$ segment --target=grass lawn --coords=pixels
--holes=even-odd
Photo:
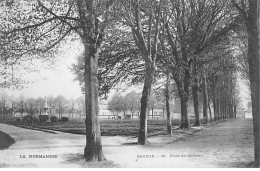
[[[15,142],[9,135],[1,131],[0,132],[0,150],[7,148]]]
[[[102,120],[101,118],[100,123],[101,131],[101,135],[106,136],[113,136],[117,135],[126,136],[136,136],[138,135],[139,127],[139,119],[120,119]],[[56,130],[70,133],[79,134],[85,134],[85,122],[82,120],[77,120],[73,119],[75,120],[71,120],[68,122],[58,122],[50,123],[52,122],[38,123],[34,123],[34,127],[38,128]],[[154,133],[161,131],[166,131],[166,120],[160,119],[150,119],[152,120],[148,120],[148,132],[149,134]],[[18,123],[13,119],[9,119],[11,120],[6,121],[6,123],[14,125],[27,125],[27,124],[23,122]],[[172,125],[174,126],[178,126],[180,125],[180,121],[179,119],[176,119],[172,120]],[[194,119],[190,119],[190,124],[193,124]]]

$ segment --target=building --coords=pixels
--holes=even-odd
[[[100,104],[99,107],[99,118],[102,119],[116,119],[117,117],[117,115],[109,110],[108,109],[108,105],[104,104]]]
[[[166,118],[166,113],[165,115],[164,109],[156,108],[155,109],[149,110],[148,120],[149,119],[162,119]]]
[[[132,111],[128,110],[124,112],[117,112],[108,110],[108,105],[106,104],[100,104],[99,107],[99,118],[102,119],[139,119],[140,113],[140,111]],[[152,109],[154,110],[149,110],[148,120],[149,119],[161,119],[166,118],[165,115],[165,113],[163,109]]]

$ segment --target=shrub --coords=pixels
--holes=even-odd
[[[129,114],[128,113],[125,117],[125,119],[131,119],[131,115]]]
[[[45,122],[49,120],[49,116],[47,115],[39,115],[39,121],[41,122]]]
[[[33,122],[39,122],[39,118],[35,117],[33,117]]]
[[[67,117],[61,117],[60,122],[68,122],[69,120],[69,118]]]
[[[16,120],[19,124],[20,121],[20,118],[16,118]]]
[[[32,116],[27,115],[25,116],[24,116],[22,120],[24,121],[22,122],[26,122],[30,121],[31,117]]]
[[[51,116],[50,119],[51,122],[58,122],[58,117],[54,116]]]

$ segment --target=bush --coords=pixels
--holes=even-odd
[[[18,122],[20,122],[20,118],[16,118],[16,122],[20,123]]]
[[[125,117],[125,119],[131,119],[131,115],[129,114],[128,113]]]
[[[49,116],[47,115],[39,115],[39,121],[41,122],[45,122],[49,120]]]
[[[31,118],[31,116],[29,115],[25,115],[27,116],[24,116],[22,120],[24,121],[22,122],[29,122]]]
[[[39,118],[35,117],[33,117],[33,122],[39,122]]]
[[[67,117],[61,117],[60,122],[68,122],[69,120],[69,118]]]
[[[58,122],[58,117],[54,116],[52,116],[51,118],[50,116],[50,121],[53,122]]]

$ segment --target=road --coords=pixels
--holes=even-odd
[[[136,138],[116,136],[112,137],[102,137],[103,149],[106,158],[111,161],[119,167],[211,167],[215,168],[220,167],[244,167],[253,160],[253,132],[251,119],[231,119],[224,122],[220,122],[211,126],[205,126],[202,130],[191,135],[188,135],[176,140],[177,133],[175,130],[172,136],[166,135],[153,136],[148,138],[149,144],[145,146],[137,145],[131,142],[136,142]],[[0,124],[0,130],[7,133],[16,141],[9,149],[1,150],[0,159],[0,167],[89,167],[99,167],[99,165],[93,166],[85,163],[82,157],[85,141],[85,136],[59,132],[51,133],[20,128],[4,124]],[[31,155],[56,155],[58,158],[29,158]]]

